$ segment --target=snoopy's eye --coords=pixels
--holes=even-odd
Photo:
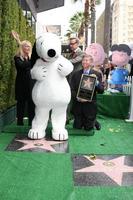
[[[41,42],[41,46],[43,43],[44,42]]]

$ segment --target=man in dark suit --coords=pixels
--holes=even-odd
[[[88,55],[84,55],[82,61],[82,63],[83,69],[80,70],[74,73],[71,80],[71,84],[72,100],[72,113],[74,116],[74,122],[73,127],[78,129],[82,129],[83,128],[88,131],[94,129],[95,124],[96,120],[97,111],[96,94],[97,93],[103,93],[104,91],[104,86],[102,82],[102,78],[101,73],[92,69],[91,64],[92,66],[93,59],[92,57]],[[97,84],[96,84],[92,100],[91,102],[78,98],[77,99],[77,94],[81,78],[81,77],[83,73],[98,77],[97,78]]]
[[[70,38],[70,44],[69,42],[71,52],[69,58],[68,58],[70,61],[74,66],[73,72],[69,75],[68,80],[70,84],[72,76],[76,71],[77,71],[81,69],[82,69],[82,63],[81,65],[83,56],[83,51],[80,49],[79,44],[79,39],[75,37],[72,38]]]
[[[79,70],[82,69],[82,59],[84,54],[83,53],[83,52],[79,46],[80,43],[78,38],[77,37],[73,37],[71,38],[70,39],[69,44],[71,53],[70,54],[68,58],[73,65],[74,67],[73,71],[69,75],[67,78],[67,79],[69,83],[70,84],[71,84],[71,80],[74,73]],[[71,103],[70,103],[67,110],[67,124],[68,124],[70,119],[68,118],[70,117]]]

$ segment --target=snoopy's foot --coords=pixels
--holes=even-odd
[[[52,137],[54,140],[63,141],[68,140],[68,134],[67,130],[63,130],[65,131],[57,132],[52,132]]]
[[[36,129],[30,129],[28,135],[29,138],[32,139],[41,139],[45,137],[45,131],[41,131]]]

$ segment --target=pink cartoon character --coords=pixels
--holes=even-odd
[[[93,65],[95,66],[103,64],[105,57],[105,53],[103,48],[100,44],[96,43],[93,43],[91,44],[87,47],[85,51],[86,53],[87,54],[92,56],[93,58]]]
[[[130,59],[131,51],[131,50],[128,45],[124,44],[119,44],[121,45],[113,45],[111,49],[112,53],[111,57],[110,55],[110,60],[112,64],[116,65],[116,67],[115,69],[111,71],[110,75],[110,79],[108,81],[109,85],[110,83],[110,88],[108,90],[112,92],[122,92],[123,90],[123,85],[127,83],[127,78],[129,74],[128,70],[124,68],[128,63]]]

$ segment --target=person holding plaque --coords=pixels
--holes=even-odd
[[[89,131],[94,129],[96,119],[97,109],[96,97],[96,93],[103,93],[104,91],[104,86],[102,82],[102,74],[97,71],[93,70],[92,66],[93,60],[92,56],[85,54],[84,55],[82,61],[82,69],[74,73],[72,77],[71,84],[72,102],[72,113],[74,117],[74,119],[73,128],[80,129],[84,128],[85,130]]]

